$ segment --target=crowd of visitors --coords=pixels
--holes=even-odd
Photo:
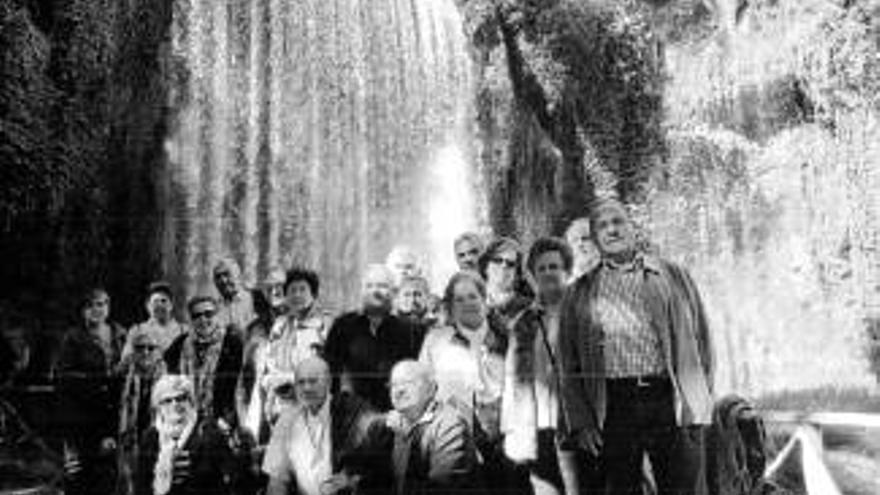
[[[450,248],[459,268],[439,296],[432,294],[419,255],[407,247],[394,248],[384,264],[369,265],[364,272],[360,306],[335,316],[322,306],[320,275],[307,268],[272,269],[254,289],[243,288],[235,261],[224,259],[211,268],[217,294],[197,294],[185,302],[187,322],[175,320],[175,294],[168,282],[152,282],[145,293],[146,320],[126,330],[110,319],[110,296],[102,288],[88,291],[82,301],[79,326],[66,333],[51,375],[61,410],[66,493],[131,495],[202,494],[534,494],[641,493],[648,484],[661,493],[706,493],[703,430],[712,417],[712,361],[710,336],[698,291],[685,269],[640,249],[633,223],[623,203],[608,199],[593,207],[589,218],[574,220],[564,239],[541,236],[527,248],[511,237],[487,239],[464,232]],[[17,360],[3,374],[4,386],[19,378],[24,370]]]

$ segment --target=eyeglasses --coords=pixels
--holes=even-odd
[[[498,264],[502,264],[508,268],[515,268],[517,264],[515,259],[512,259],[500,257],[495,257],[491,259],[492,263]]]
[[[208,310],[210,311],[205,311],[194,313],[191,314],[192,319],[194,320],[198,319],[202,317],[210,318],[214,316],[216,311],[212,311]]]
[[[173,403],[189,403],[190,399],[189,395],[184,393],[185,394],[180,394],[164,398],[159,401],[159,406],[169,405]]]

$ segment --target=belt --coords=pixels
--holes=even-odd
[[[643,389],[654,388],[671,385],[669,377],[664,375],[644,375],[642,376],[631,377],[611,378],[606,379],[606,383],[610,386]]]

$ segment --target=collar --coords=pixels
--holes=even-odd
[[[302,406],[301,409],[302,414],[305,419],[310,421],[317,420],[322,423],[330,422],[330,404],[332,400],[332,395],[328,394],[324,402],[317,412],[318,413],[312,414],[306,407]]]
[[[437,414],[437,410],[439,407],[439,402],[434,398],[427,406],[425,410],[419,418],[414,422],[408,425],[406,429],[407,434],[408,434],[415,430],[418,426],[432,422],[435,418]]]
[[[489,327],[488,318],[485,318],[482,324],[477,329],[471,330],[463,330],[457,325],[453,326],[454,331],[453,338],[458,340],[469,347],[473,345],[474,342],[483,343],[489,332]]]
[[[661,273],[661,265],[658,257],[638,251],[631,262],[625,263],[617,263],[607,257],[603,257],[600,263],[602,267],[607,270],[627,272],[629,271],[644,270],[650,271],[658,274]]]

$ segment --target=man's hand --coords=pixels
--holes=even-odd
[[[189,451],[185,450],[181,450],[175,453],[173,461],[172,480],[172,485],[178,485],[185,482],[190,477],[191,471],[191,461]]]
[[[100,453],[103,455],[107,455],[111,454],[116,451],[117,445],[116,440],[111,437],[106,437],[102,439],[100,446]]]
[[[350,476],[343,472],[333,474],[333,475],[321,483],[320,490],[321,495],[335,495],[350,489],[354,489],[359,478],[358,476]]]
[[[602,445],[602,441],[601,434],[598,430],[590,428],[584,428],[578,432],[577,438],[577,442],[580,448],[581,448],[592,456],[598,456]]]
[[[405,430],[406,422],[402,415],[396,410],[392,410],[385,414],[385,423],[387,427],[396,433],[400,433]]]

